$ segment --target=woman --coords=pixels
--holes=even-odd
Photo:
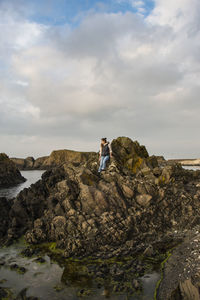
[[[106,166],[106,162],[110,159],[111,156],[112,158],[112,151],[110,143],[107,140],[107,138],[102,138],[101,141],[99,156],[100,165],[98,170],[99,174],[100,172],[105,170]]]

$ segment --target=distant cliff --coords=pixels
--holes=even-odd
[[[167,163],[171,164],[175,163],[179,163],[184,166],[200,166],[200,159],[171,159],[167,161],[169,162]]]
[[[13,162],[13,161],[9,159],[9,158],[6,154],[2,153],[0,153],[0,187],[8,187],[25,181],[25,179],[21,174],[17,167],[16,166]]]
[[[92,159],[96,159],[97,157],[97,153],[93,152],[80,152],[71,150],[67,150],[66,149],[62,150],[58,150],[54,151],[49,155],[51,156],[46,156],[35,159],[32,157],[28,157],[24,159],[22,158],[11,158],[11,159],[16,165],[20,170],[26,170],[41,169],[46,170],[53,167],[58,166],[62,163],[65,162],[69,162],[73,163],[78,164],[85,162]]]
[[[41,157],[37,159],[35,159],[32,157],[28,157],[24,159],[25,158],[11,158],[11,159],[20,170],[27,170],[40,169],[44,169],[43,166],[44,161],[49,157],[47,156],[43,157]]]

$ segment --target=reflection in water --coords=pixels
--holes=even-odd
[[[21,171],[22,176],[26,178],[27,179],[26,182],[21,183],[12,187],[3,189],[1,187],[0,192],[0,197],[4,197],[11,198],[16,197],[19,192],[25,188],[27,188],[32,184],[34,183],[41,178],[42,174],[46,171],[42,170],[33,170],[29,171]]]
[[[92,286],[92,277],[90,276],[89,275],[85,266],[79,262],[74,262],[70,261],[72,262],[66,262],[64,270],[60,281],[68,285],[69,284],[74,286],[91,288]]]

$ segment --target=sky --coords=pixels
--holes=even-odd
[[[166,158],[200,158],[200,141],[199,137],[200,119],[200,0],[194,0],[77,0],[0,0],[0,152],[5,152],[11,157],[43,156],[48,155],[55,149],[70,149],[82,151],[98,151],[101,137],[106,137],[111,140],[120,136],[127,136],[146,146],[150,155],[162,155]]]

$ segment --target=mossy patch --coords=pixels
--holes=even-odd
[[[14,295],[11,289],[10,288],[6,288],[0,287],[0,299],[3,300],[10,300],[14,299]]]
[[[82,182],[87,185],[90,186],[91,186],[95,185],[96,179],[96,177],[95,176],[91,174],[83,173],[81,176]]]
[[[46,260],[42,257],[41,256],[37,258],[33,261],[39,264],[43,264],[46,263]]]
[[[168,260],[172,254],[171,251],[168,251],[167,253],[167,257],[163,260],[160,267],[161,273],[161,277],[158,281],[156,285],[155,291],[154,294],[154,300],[157,300],[157,295],[159,287],[163,279],[164,275],[164,268],[165,264]]]
[[[78,297],[86,297],[90,296],[93,292],[92,290],[88,289],[82,289],[78,291],[77,294]]]
[[[158,181],[158,185],[162,186],[166,184],[166,177],[164,175],[160,175],[162,176],[159,176]]]
[[[57,247],[57,243],[55,242],[46,242],[48,243],[43,243],[36,246],[38,248],[42,251],[40,252],[49,253],[49,252],[55,255],[62,255],[64,252],[64,250]]]
[[[11,265],[10,266],[10,270],[15,271],[19,274],[23,275],[24,274],[25,274],[27,270],[26,269],[26,268],[16,265],[18,264],[13,264]]]
[[[140,157],[138,157],[135,162],[133,167],[133,171],[132,169],[133,173],[136,173],[140,168],[143,162],[143,159]]]
[[[65,287],[61,285],[57,284],[59,285],[54,286],[54,290],[57,292],[59,292],[63,290],[64,290]]]

